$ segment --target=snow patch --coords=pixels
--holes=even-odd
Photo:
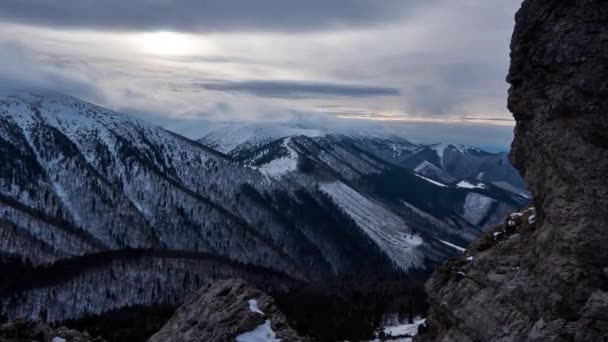
[[[383,331],[386,336],[381,340],[377,338],[372,341],[367,341],[370,342],[412,342],[413,338],[418,332],[419,326],[424,325],[427,320],[422,318],[417,317],[412,324],[407,323],[403,324],[388,325],[383,327]]]
[[[485,189],[486,187],[483,183],[479,183],[476,185],[472,184],[465,180],[463,180],[457,184],[457,187],[461,188],[472,189]]]
[[[431,148],[435,151],[439,158],[441,166],[445,168],[443,160],[444,156],[445,149],[449,147],[449,145],[448,144],[440,143],[441,144],[432,145]]]
[[[495,200],[489,197],[476,193],[468,193],[465,199],[463,210],[463,216],[470,222],[477,225],[485,218],[491,209],[493,204]]]
[[[415,174],[416,176],[425,180],[431,183],[440,187],[446,187],[448,186],[444,184],[433,180],[418,174]]]
[[[466,249],[462,247],[449,242],[444,240],[438,240],[440,241],[446,245],[455,249],[461,252],[465,252],[466,250]]]
[[[83,221],[73,206],[70,198],[63,187],[57,182],[53,181],[51,183],[53,189],[54,189],[55,193],[59,198],[66,208],[76,224],[79,224]]]
[[[412,337],[416,335],[418,331],[419,326],[425,323],[427,319],[416,318],[412,324],[404,324],[393,326],[388,326],[384,328],[384,333],[389,337],[396,337],[407,336]]]
[[[276,338],[276,333],[272,330],[271,325],[271,320],[266,320],[264,324],[260,325],[253,330],[249,332],[244,333],[236,337],[236,342],[280,342],[281,340]]]
[[[250,311],[256,313],[263,315],[265,314],[260,310],[256,299],[250,299],[248,302]]]
[[[258,169],[264,174],[271,177],[279,177],[284,174],[288,172],[296,170],[297,168],[298,154],[288,145],[292,138],[288,138],[284,140],[283,145],[289,152],[289,156],[273,160],[270,163],[262,165]]]
[[[55,336],[57,337],[52,338],[51,342],[66,342],[66,339],[59,337]]]

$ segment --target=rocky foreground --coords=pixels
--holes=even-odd
[[[305,342],[309,340],[300,336],[289,326],[285,317],[277,308],[273,299],[261,291],[251,287],[241,280],[230,279],[209,283],[193,294],[179,307],[171,319],[155,334],[147,341],[152,342],[222,342],[227,341],[248,342],[263,341],[267,342],[278,341]],[[0,342],[105,342],[104,338],[91,336],[86,332],[81,332],[64,327],[54,328],[44,322],[23,320],[21,319],[8,322],[0,326]]]
[[[282,341],[303,342],[308,340],[299,336],[288,324],[286,318],[275,305],[273,299],[261,291],[250,287],[240,280],[224,280],[206,285],[184,302],[162,329],[150,338],[148,342],[170,342],[174,341],[191,342],[198,342],[205,341],[210,342],[233,341],[241,342],[254,341]]]
[[[0,342],[83,342],[106,342],[103,338],[97,337],[93,337],[88,334],[62,327],[55,329],[51,327],[47,324],[42,322],[22,320],[16,320],[0,325]]]
[[[511,230],[496,231],[472,245],[465,256],[450,262],[436,272],[427,285],[431,307],[428,319],[429,331],[417,338],[422,341],[607,341],[608,330],[608,181],[608,17],[608,2],[601,0],[525,0],[516,17],[516,26],[511,46],[509,107],[517,122],[511,157],[514,164],[523,175],[535,199],[536,213],[525,213],[512,219]]]

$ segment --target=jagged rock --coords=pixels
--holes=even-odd
[[[469,248],[466,255],[445,265],[434,274],[427,284],[431,307],[428,318],[429,332],[418,336],[417,341],[608,341],[608,276],[605,271],[608,261],[608,210],[608,87],[608,2],[601,0],[525,0],[516,17],[516,27],[511,47],[509,107],[517,122],[511,158],[526,180],[533,195],[537,213],[511,217],[497,230],[487,234]],[[473,262],[461,262],[469,254],[474,256]]]
[[[99,337],[91,337],[88,333],[84,333],[64,327],[54,329],[44,322],[38,321],[33,321],[18,319],[0,325],[0,342],[30,342],[34,341],[39,342],[105,342],[105,340]]]
[[[244,333],[252,331],[269,321],[272,329],[276,334],[276,338],[282,341],[304,342],[309,340],[299,336],[288,324],[286,318],[275,305],[273,299],[261,291],[250,287],[240,280],[233,279],[214,282],[203,287],[188,299],[184,303],[162,329],[150,338],[147,342],[170,342],[174,341],[193,342],[235,341],[236,337]]]

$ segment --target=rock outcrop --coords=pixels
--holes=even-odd
[[[525,0],[516,17],[516,25],[511,47],[509,106],[517,122],[511,157],[514,164],[524,176],[533,195],[536,213],[524,212],[507,219],[506,223],[472,245],[463,256],[452,260],[434,274],[427,284],[431,307],[428,318],[429,330],[418,336],[418,341],[606,341],[608,334],[608,203],[608,48],[608,2],[604,0]],[[526,221],[533,215],[532,223]]]
[[[44,322],[18,319],[0,325],[0,342],[30,342],[34,341],[39,342],[105,342],[105,340],[99,337],[91,337],[88,333],[84,333],[64,327],[54,329]]]
[[[243,336],[243,334],[258,336],[263,334],[267,335],[265,341],[272,341],[277,340],[295,342],[304,342],[309,340],[299,336],[288,324],[286,318],[275,305],[273,299],[261,291],[250,287],[240,280],[223,280],[206,285],[186,300],[162,329],[150,338],[148,342],[171,342],[175,341],[190,342],[208,342],[239,341],[237,337],[242,336],[242,341],[251,341]]]

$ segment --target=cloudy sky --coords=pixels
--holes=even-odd
[[[196,123],[202,128],[206,121],[310,121],[357,127],[384,126],[412,135],[413,140],[462,142],[491,147],[507,147],[511,138],[513,122],[506,108],[508,48],[515,13],[522,0],[128,0],[1,0],[0,5],[0,79],[3,83],[51,88],[118,110],[133,114],[157,124],[179,130],[189,126],[188,134],[196,138]]]

